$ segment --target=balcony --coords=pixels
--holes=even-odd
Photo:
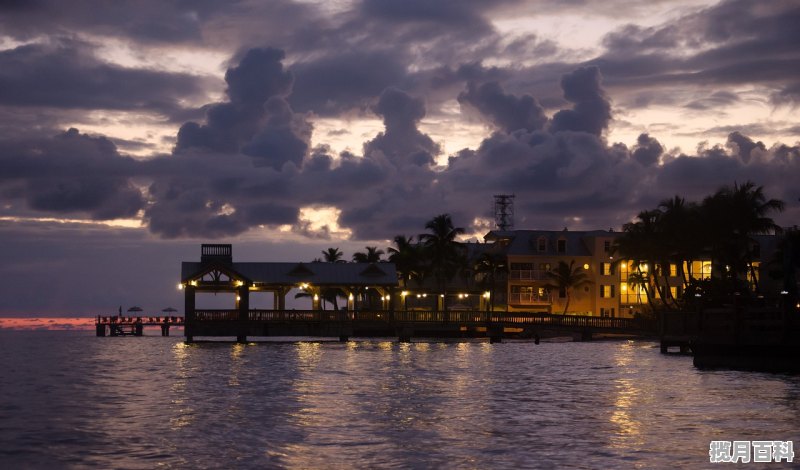
[[[509,270],[509,280],[547,280],[546,273],[549,271],[543,270]]]
[[[552,303],[551,296],[549,295],[540,295],[533,293],[510,293],[509,296],[509,303],[512,305],[548,305]]]

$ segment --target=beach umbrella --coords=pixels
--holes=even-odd
[[[162,312],[169,312],[167,313],[177,312],[178,310],[174,308],[170,307],[163,309]]]
[[[133,306],[128,309],[127,312],[142,312],[143,310],[142,308],[137,306]]]

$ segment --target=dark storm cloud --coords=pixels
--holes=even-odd
[[[645,28],[629,25],[607,35],[604,41],[607,51],[601,56],[588,62],[602,67],[610,87],[621,97],[632,88],[647,87],[699,86],[708,87],[723,84],[755,84],[786,89],[790,87],[800,72],[800,50],[794,46],[800,42],[800,31],[796,26],[800,20],[800,7],[793,1],[757,2],[746,0],[730,0],[682,17],[675,21],[658,27]],[[689,102],[690,107],[709,109],[725,104],[712,101]],[[626,104],[635,105],[635,102],[626,100]]]
[[[491,82],[480,85],[470,82],[466,91],[459,94],[458,100],[462,105],[467,104],[473,107],[485,116],[497,127],[506,132],[510,132],[521,129],[530,131],[542,129],[548,120],[542,108],[532,96],[526,95],[519,97],[504,93],[498,82]]]
[[[598,67],[586,67],[577,70],[562,77],[561,83],[565,99],[574,104],[572,109],[558,111],[553,117],[550,128],[554,132],[567,130],[587,132],[598,135],[606,128],[611,118],[611,106],[600,85],[601,76]]]
[[[385,130],[366,143],[363,157],[344,154],[335,159],[325,147],[313,149],[299,164],[258,166],[258,158],[239,152],[222,154],[208,150],[179,151],[172,157],[147,162],[145,173],[155,179],[149,189],[150,204],[145,211],[150,230],[166,239],[201,235],[209,238],[234,236],[256,226],[294,225],[293,232],[310,238],[331,237],[330,228],[312,229],[308,221],[298,220],[300,206],[333,206],[341,210],[339,224],[352,230],[358,239],[385,239],[399,233],[416,233],[432,213],[449,212],[468,225],[474,217],[489,217],[487,200],[495,193],[512,192],[518,195],[518,212],[537,226],[550,228],[619,226],[639,211],[676,192],[701,197],[722,184],[758,177],[780,194],[788,193],[775,164],[779,161],[783,172],[798,171],[797,149],[785,146],[768,150],[743,135],[731,135],[729,150],[715,146],[695,156],[668,156],[658,165],[663,149],[655,137],[642,134],[632,148],[608,144],[600,137],[609,121],[605,110],[586,131],[557,128],[502,130],[485,139],[475,151],[466,149],[450,158],[448,166],[438,172],[430,166],[439,150],[433,140],[417,128],[427,113],[423,100],[397,88],[386,88],[370,108],[384,120]],[[562,84],[565,97],[577,105],[601,99],[607,106],[598,71],[583,69],[566,76]],[[253,127],[255,136],[272,127],[267,110]],[[279,112],[287,119],[294,116],[282,95],[268,98],[280,100]],[[524,99],[502,91],[500,95],[509,103],[523,103]]]
[[[798,169],[795,147],[766,148],[742,133],[730,138],[728,147],[707,149],[694,156],[665,154],[658,135],[643,134],[633,143],[609,145],[604,138],[611,119],[611,102],[601,83],[611,86],[612,96],[641,103],[675,103],[709,111],[735,103],[738,98],[720,86],[708,86],[725,73],[724,83],[767,82],[776,93],[791,93],[792,83],[785,80],[796,54],[791,48],[768,50],[769,41],[785,41],[792,34],[778,16],[791,12],[788,6],[753,8],[739,2],[727,2],[685,16],[673,24],[650,27],[627,26],[605,38],[605,54],[581,64],[570,63],[569,55],[547,40],[531,35],[505,37],[493,28],[488,13],[505,5],[481,1],[425,2],[359,1],[352,10],[322,16],[297,7],[284,24],[273,15],[260,21],[253,12],[268,8],[244,4],[222,7],[170,3],[131,17],[130,23],[98,19],[98,27],[77,13],[67,14],[57,25],[84,24],[88,34],[106,35],[112,24],[121,25],[119,35],[143,41],[183,41],[200,33],[209,46],[238,48],[240,44],[282,44],[288,53],[270,48],[243,49],[226,73],[227,99],[205,106],[205,121],[194,118],[180,127],[174,154],[118,168],[119,153],[106,151],[123,189],[134,179],[147,182],[145,218],[151,232],[166,238],[234,236],[256,226],[294,225],[294,231],[311,237],[330,236],[330,230],[315,230],[298,216],[301,207],[335,207],[341,210],[340,224],[352,230],[355,238],[388,238],[398,233],[415,234],[432,214],[450,211],[464,226],[476,217],[490,216],[491,194],[516,192],[518,208],[531,225],[548,228],[618,226],[636,212],[680,189],[708,193],[710,181],[726,184],[749,173],[782,190],[787,185],[772,168],[790,172]],[[458,151],[443,168],[433,166],[441,146],[420,128],[423,118],[436,122],[455,98],[493,123],[497,130],[476,148]],[[323,145],[311,149],[311,116],[340,117],[355,110],[380,117],[385,129],[363,143],[363,155],[334,155]],[[3,190],[42,212],[60,212],[51,194],[28,197],[28,179],[18,178]],[[153,30],[133,26],[155,11],[188,14],[189,23],[175,22],[173,32],[157,33],[163,21],[153,21]],[[63,186],[63,201],[79,207],[85,193]],[[703,84],[704,89],[680,96],[664,92],[672,86]],[[69,170],[49,161],[49,169],[56,177]],[[124,212],[126,198],[119,196],[112,212]],[[219,22],[218,9],[225,9],[230,18]],[[707,175],[714,163],[722,166],[719,174]],[[232,40],[229,46],[210,44],[223,38]],[[514,60],[534,61],[536,65],[518,65]],[[716,21],[719,31],[703,32]],[[554,114],[549,123],[541,106]],[[760,20],[758,29],[745,23]],[[564,8],[544,1],[546,8]],[[100,19],[110,10],[98,10]]]
[[[420,132],[417,126],[424,116],[426,112],[424,103],[421,99],[412,97],[403,91],[395,88],[388,88],[381,94],[377,103],[373,108],[374,112],[383,118],[385,131],[364,145],[364,154],[370,156],[377,152],[383,155],[396,167],[409,165],[422,166],[433,164],[435,155],[439,153],[439,146],[427,135]]]
[[[337,115],[352,109],[365,109],[368,105],[381,91],[390,86],[400,87],[407,80],[406,64],[401,54],[396,51],[382,50],[376,51],[366,50],[327,54],[314,60],[296,63],[290,68],[296,77],[293,94],[290,99],[292,106],[299,111],[312,111],[321,115]]]
[[[754,149],[762,152],[766,151],[765,145],[761,142],[754,142],[753,140],[737,131],[738,132],[732,132],[728,137],[728,143],[732,148],[733,154],[735,155],[746,164],[750,162]]]
[[[180,127],[175,153],[202,151],[229,153],[241,152],[254,158],[257,166],[269,166],[279,170],[287,161],[299,166],[308,149],[308,143],[311,133],[311,126],[302,116],[295,114],[285,99],[291,92],[293,81],[292,73],[283,69],[284,52],[273,48],[248,50],[237,65],[228,69],[226,75],[228,102],[215,104],[207,110],[207,122],[203,125],[190,121]]]
[[[637,143],[632,152],[632,157],[643,166],[650,166],[656,164],[664,150],[662,145],[654,138],[646,134],[642,134],[637,138]]]
[[[255,157],[257,166],[269,166],[279,171],[286,162],[290,162],[299,167],[308,150],[308,143],[311,137],[312,127],[303,117],[294,113],[288,103],[281,97],[272,97],[264,105],[266,116],[265,125],[242,149],[242,153],[249,156]]]
[[[183,2],[179,1],[134,1],[126,0],[111,2],[99,2],[88,0],[74,0],[66,4],[57,0],[37,0],[24,3],[24,8],[10,8],[6,5],[0,6],[0,28],[7,34],[23,39],[40,36],[44,30],[55,34],[77,30],[112,36],[127,36],[138,40],[160,42],[180,42],[201,39],[202,22],[222,7],[214,1]]]
[[[482,10],[491,5],[491,2],[468,0],[445,0],[434,2],[423,0],[363,0],[363,11],[369,16],[379,18],[385,21],[402,23],[413,22],[435,23],[440,27],[446,26],[462,28],[479,29],[489,28],[487,21],[480,14]]]
[[[191,75],[120,67],[101,62],[94,57],[90,47],[79,42],[62,40],[51,44],[34,44],[21,46],[0,52],[0,104],[11,106],[123,110],[139,110],[155,112],[168,116],[181,110],[179,100],[193,97],[201,93],[201,80]]]
[[[0,144],[0,185],[7,201],[24,200],[30,209],[57,214],[84,214],[92,219],[103,220],[134,216],[145,207],[145,201],[140,191],[131,183],[130,176],[138,174],[138,165],[134,160],[119,155],[114,144],[104,137],[93,137],[79,133],[75,128],[53,138],[36,141],[5,141]]]

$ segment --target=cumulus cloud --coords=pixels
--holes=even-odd
[[[290,67],[295,77],[294,92],[289,100],[292,106],[299,111],[312,111],[319,115],[333,116],[353,110],[365,111],[371,102],[388,86],[402,87],[407,80],[406,57],[394,50],[371,50],[367,48],[360,50],[332,51],[321,56],[295,63]]]
[[[179,130],[175,153],[202,150],[229,153],[237,153],[244,147],[247,153],[262,160],[262,164],[279,167],[286,161],[296,161],[305,152],[310,131],[309,125],[296,118],[285,100],[291,89],[293,79],[291,73],[283,69],[284,52],[276,49],[249,49],[237,65],[228,69],[225,76],[229,101],[212,105],[208,110],[206,124],[187,122]]]
[[[145,201],[139,189],[133,185],[131,178],[138,173],[138,163],[129,158],[119,155],[115,145],[105,137],[94,137],[79,133],[75,128],[49,139],[10,141],[0,142],[0,166],[4,171],[0,173],[0,188],[7,201],[23,200],[30,209],[57,214],[83,215],[96,220],[104,220],[134,216],[145,207]]]
[[[565,99],[574,104],[573,109],[560,110],[553,116],[550,128],[552,132],[567,131],[579,131],[599,135],[607,126],[611,118],[611,106],[600,85],[601,77],[598,67],[582,67],[562,77],[561,84]]]
[[[637,139],[637,143],[632,152],[632,157],[643,166],[650,166],[656,164],[664,150],[663,146],[654,138],[646,134],[641,134]]]
[[[401,90],[391,87],[382,92],[377,103],[373,108],[374,112],[383,118],[385,131],[364,145],[364,155],[372,156],[377,153],[385,157],[396,166],[404,166],[409,165],[422,166],[434,164],[434,156],[440,152],[439,146],[427,135],[419,131],[417,127],[426,112],[424,103],[421,99],[413,97]]]
[[[548,121],[543,109],[531,95],[524,95],[520,97],[504,93],[502,87],[496,82],[490,82],[479,85],[470,82],[466,91],[458,94],[458,101],[463,105],[470,105],[488,118],[497,128],[510,132],[521,129],[529,131],[542,129]]]
[[[418,128],[427,111],[423,100],[395,87],[385,88],[370,109],[384,120],[384,130],[365,143],[363,156],[346,153],[334,156],[326,146],[308,149],[311,126],[288,105],[292,77],[280,64],[283,54],[272,49],[245,53],[228,74],[230,101],[211,106],[207,123],[196,127],[211,136],[224,136],[237,145],[216,148],[199,140],[190,145],[181,137],[174,154],[138,162],[122,156],[108,139],[83,135],[73,130],[50,140],[50,144],[28,142],[24,158],[6,158],[3,198],[25,201],[31,210],[53,213],[82,211],[95,218],[128,217],[143,209],[150,232],[169,238],[202,236],[208,238],[232,237],[255,227],[292,225],[294,233],[314,238],[332,235],[301,217],[305,207],[334,207],[340,232],[358,239],[387,239],[398,233],[415,233],[433,213],[448,212],[463,222],[491,216],[488,202],[495,193],[516,193],[520,220],[542,228],[619,226],[635,213],[672,194],[700,197],[719,185],[751,178],[776,186],[783,195],[790,193],[780,176],[799,170],[798,148],[780,145],[770,149],[740,133],[731,133],[728,146],[707,148],[697,155],[666,155],[657,138],[642,133],[631,148],[619,144],[609,145],[601,135],[609,119],[610,103],[600,85],[599,69],[580,68],[562,79],[564,96],[574,107],[557,111],[548,126],[533,96],[505,93],[499,84],[467,86],[460,99],[497,122],[499,130],[486,138],[476,149],[465,149],[451,156],[446,167],[433,167],[434,158],[442,149]],[[214,117],[215,110],[231,111],[249,131],[230,128],[230,122]],[[81,166],[97,168],[97,181],[81,175]],[[153,181],[144,194],[132,183],[136,179]],[[260,101],[258,106],[248,101],[251,96]],[[269,159],[281,148],[278,160]]]

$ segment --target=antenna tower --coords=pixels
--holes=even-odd
[[[498,229],[503,231],[512,230],[514,226],[514,201],[515,195],[511,194],[512,195],[494,195],[494,208],[495,224]]]

